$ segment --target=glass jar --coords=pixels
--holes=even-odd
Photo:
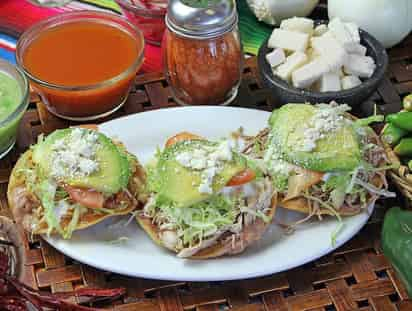
[[[198,2],[171,0],[169,4],[169,8],[166,18],[167,29],[162,43],[165,76],[171,88],[172,94],[176,102],[181,105],[225,105],[229,103],[236,97],[241,80],[241,75],[243,67],[243,53],[237,26],[237,15],[234,3],[230,0],[209,1],[206,7],[200,7]]]
[[[29,84],[23,73],[16,67],[4,60],[0,60],[0,159],[4,157],[12,148],[15,144],[20,122],[29,104]]]
[[[146,42],[160,46],[165,30],[165,19],[167,4],[167,0],[115,0],[128,20],[138,27],[143,33]]]

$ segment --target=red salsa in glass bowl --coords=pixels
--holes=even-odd
[[[127,19],[138,27],[143,33],[146,42],[157,45],[160,45],[162,40],[163,34],[165,30],[165,15],[167,10],[168,0],[115,0],[122,10]]]
[[[142,33],[132,24],[123,18],[114,14],[92,11],[80,11],[63,13],[40,22],[29,29],[20,37],[17,46],[16,58],[19,66],[29,79],[31,87],[41,96],[43,102],[50,112],[62,118],[78,121],[92,120],[109,115],[121,107],[126,100],[137,73],[143,61],[144,41]]]

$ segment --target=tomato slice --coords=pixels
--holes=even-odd
[[[104,203],[105,199],[102,193],[93,190],[75,187],[70,186],[66,185],[64,188],[68,193],[70,197],[72,200],[89,208],[97,208],[95,209],[103,208]]]
[[[255,179],[256,175],[254,171],[252,169],[248,168],[243,171],[232,177],[226,185],[227,186],[237,186],[245,184]]]
[[[197,135],[193,134],[189,132],[181,132],[170,138],[166,141],[165,147],[169,147],[173,145],[178,142],[183,141],[190,140],[194,140],[198,139],[203,140],[204,138]]]

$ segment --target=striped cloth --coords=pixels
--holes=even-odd
[[[12,37],[5,34],[0,34],[0,58],[6,59],[7,60],[12,63],[15,63],[15,51],[16,39]]]
[[[39,21],[52,16],[65,12],[80,10],[100,10],[120,13],[120,10],[114,0],[81,0],[73,1],[62,7],[48,8],[37,6],[26,0],[0,0],[0,57],[15,63],[15,57],[14,55],[17,37],[29,27]],[[157,71],[161,71],[161,61],[160,48],[146,43],[145,50],[145,59],[142,70],[146,72]]]

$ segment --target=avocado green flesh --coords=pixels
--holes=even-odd
[[[171,147],[165,149],[158,161],[156,170],[159,184],[157,190],[158,194],[176,203],[181,206],[190,206],[207,198],[210,194],[204,193],[200,193],[198,188],[201,181],[201,171],[189,169],[181,165],[175,158],[180,152],[187,151],[189,152],[203,146],[213,146],[214,143],[203,141],[189,141],[191,142],[178,143]],[[246,168],[246,161],[238,155],[234,154],[233,160],[225,163],[223,170],[217,174],[214,178],[212,186],[213,192],[217,192],[223,188],[231,178]]]
[[[276,113],[271,116],[271,124],[273,140],[281,151],[287,161],[311,170],[325,172],[354,170],[360,164],[361,158],[361,152],[358,141],[357,135],[352,125],[348,124],[343,126],[337,130],[330,133],[326,133],[325,137],[316,141],[316,146],[312,151],[308,152],[299,150],[304,134],[305,129],[316,112],[316,107],[310,105],[296,104],[289,104],[280,108]]]
[[[118,149],[118,148],[107,136],[97,132],[98,137],[97,141],[99,145],[96,150],[95,159],[98,163],[99,170],[85,177],[68,177],[61,181],[72,186],[90,188],[102,192],[110,194],[116,193],[122,189],[127,187],[130,175],[129,162],[126,155]],[[58,130],[49,135],[45,140],[34,147],[33,156],[33,161],[39,165],[45,176],[51,175],[51,162],[52,147],[55,142],[68,136],[72,129],[68,129]]]

